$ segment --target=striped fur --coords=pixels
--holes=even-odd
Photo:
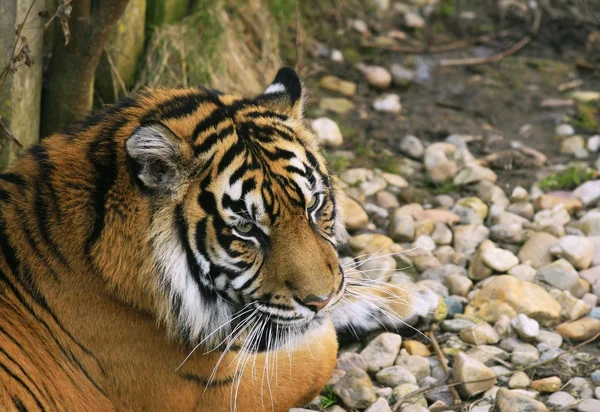
[[[344,283],[335,248],[344,238],[334,178],[330,176],[313,136],[301,125],[302,94],[300,81],[292,70],[284,68],[264,94],[250,99],[199,88],[184,90],[153,89],[128,96],[29,149],[0,179],[0,410],[211,410],[283,410],[311,399],[325,383],[334,364],[337,344],[328,312],[343,295]],[[252,368],[239,368],[241,359]]]

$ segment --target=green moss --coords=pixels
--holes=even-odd
[[[594,132],[600,129],[600,109],[596,104],[592,103],[580,103],[578,106],[578,116],[574,120],[575,125],[583,129]]]
[[[426,180],[425,183],[426,188],[433,194],[436,195],[446,194],[447,195],[459,192],[461,188],[453,183],[453,179],[449,178],[443,182],[439,183],[434,182],[429,179]]]
[[[329,165],[331,169],[337,174],[341,173],[344,170],[349,166],[348,160],[344,156],[327,153],[325,153],[326,158]]]
[[[322,396],[319,406],[321,409],[325,409],[330,407],[336,405],[338,401],[338,397],[334,394],[332,389],[330,385],[326,385],[323,391],[324,393]]]
[[[594,171],[586,167],[574,165],[563,171],[558,172],[543,179],[538,183],[539,188],[546,192],[554,190],[571,190],[577,187],[583,183],[594,178]]]

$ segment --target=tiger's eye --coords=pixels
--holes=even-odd
[[[254,226],[254,225],[250,223],[246,223],[248,224],[239,225],[234,228],[239,232],[243,234],[247,234],[249,233],[253,230]]]
[[[307,205],[307,209],[309,210],[313,209],[316,205],[318,200],[316,196],[312,198]]]

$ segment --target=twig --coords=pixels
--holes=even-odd
[[[535,9],[534,20],[530,33],[506,50],[495,55],[484,57],[474,57],[462,59],[450,59],[442,60],[439,64],[440,67],[460,66],[485,64],[498,62],[505,58],[515,54],[527,45],[531,41],[533,36],[537,33],[541,20],[541,8]]]
[[[364,47],[375,48],[410,54],[431,54],[442,53],[456,50],[469,47],[477,44],[486,43],[508,34],[508,31],[503,31],[492,35],[483,35],[469,39],[461,40],[445,44],[426,47],[409,47],[398,45],[381,45],[365,42],[367,43],[360,44]]]
[[[122,90],[123,94],[127,94],[127,89],[125,83],[121,77],[118,70],[114,64],[111,56],[107,47],[105,45],[104,51],[106,55],[109,66],[113,75],[113,91],[116,99],[119,93],[115,84],[115,80],[118,82]]]
[[[400,398],[392,408],[392,410],[396,410],[403,402],[420,394],[429,392],[438,389],[451,388],[463,384],[467,384],[485,382],[500,377],[509,376],[520,371],[525,371],[552,363],[560,358],[569,354],[594,341],[600,337],[600,332],[591,338],[582,342],[568,350],[550,359],[540,363],[533,364],[491,377],[468,381],[455,382],[450,384],[442,385],[431,385],[414,391]],[[445,377],[439,382],[444,382],[448,379],[450,374],[448,372]]]
[[[437,357],[440,361],[442,367],[446,375],[450,376],[450,370],[448,367],[448,361],[445,355],[441,349],[438,342],[436,338],[435,332],[437,328],[437,325],[433,325],[430,331],[426,333],[430,339],[435,353]],[[455,404],[461,404],[461,399],[455,387],[450,387],[450,390],[455,401]]]

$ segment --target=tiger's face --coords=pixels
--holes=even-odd
[[[152,202],[154,211],[149,238],[155,259],[159,286],[169,298],[165,308],[160,309],[176,334],[189,343],[202,341],[216,346],[244,338],[255,349],[279,346],[319,325],[342,296],[345,284],[336,249],[346,235],[338,205],[336,181],[329,173],[314,137],[301,123],[302,90],[300,80],[292,69],[282,69],[265,93],[251,99],[223,95],[210,91],[201,91],[195,108],[187,108],[189,115],[170,117],[159,111],[148,117],[126,142],[131,171],[139,189]],[[171,106],[184,105],[180,102],[172,101]]]

